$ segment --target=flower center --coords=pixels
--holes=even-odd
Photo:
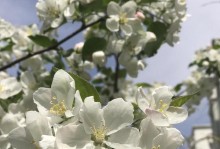
[[[162,113],[165,111],[168,106],[168,104],[164,103],[163,100],[160,100],[159,103],[158,111]]]
[[[41,149],[37,142],[33,140],[31,143],[35,146],[35,149]]]
[[[55,104],[53,100],[57,99],[55,98],[57,97],[53,97],[51,101],[52,106],[49,111],[54,114],[61,116],[64,115],[67,109],[64,103],[64,100],[61,101]]]
[[[154,146],[153,145],[152,149],[160,149],[160,145],[156,146],[158,147]]]
[[[119,16],[119,23],[121,24],[125,24],[129,21],[128,20],[125,13],[121,13]]]
[[[102,126],[98,128],[94,127],[90,128],[92,129],[92,140],[96,143],[94,144],[102,145],[104,141],[106,136],[107,129],[103,124]]]
[[[47,10],[48,15],[52,17],[52,18],[56,18],[59,17],[59,10],[53,7],[48,7]]]

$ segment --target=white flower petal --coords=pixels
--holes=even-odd
[[[142,149],[143,148],[150,149],[152,146],[153,140],[159,133],[159,132],[156,127],[149,118],[145,118],[145,119],[141,121],[140,130],[141,128],[141,135],[139,145]]]
[[[85,128],[86,133],[91,134],[92,134],[92,129],[90,128],[98,128],[103,125],[103,121],[102,114],[101,104],[98,102],[94,102],[94,100],[93,95],[92,97],[88,97],[84,100],[84,104],[81,111],[80,112],[80,119],[82,120],[84,128]]]
[[[121,129],[126,126],[130,125],[133,121],[134,116],[133,115],[133,107],[130,102],[126,102],[122,99],[120,98],[110,101],[103,109],[103,115],[105,122],[105,127],[107,127],[108,131],[108,135],[113,133]]]
[[[68,125],[61,127],[63,128],[58,129],[56,136],[56,140],[55,143],[56,149],[79,149],[84,147],[89,144],[92,144],[91,137],[91,135],[87,134],[86,133],[82,125],[74,125],[70,124]]]
[[[131,26],[127,24],[123,24],[125,25],[120,25],[120,27],[122,31],[125,35],[130,36],[132,34],[132,30],[133,31]]]
[[[83,106],[83,102],[80,95],[79,90],[77,90],[75,94],[75,101],[73,102],[75,102],[74,106],[73,115],[78,118],[79,118],[79,112],[82,106]]]
[[[116,143],[106,142],[106,144],[112,148],[117,149],[142,149],[139,147],[135,147],[131,145],[125,144]]]
[[[125,13],[127,17],[127,18],[131,18],[135,17],[136,10],[137,8],[137,4],[133,1],[130,1],[126,2],[126,3],[122,5],[121,10],[122,8],[122,13]]]
[[[107,11],[108,16],[115,15],[119,15],[120,11],[120,6],[118,5],[119,4],[113,1],[112,1],[108,4]]]
[[[54,149],[55,139],[55,137],[53,136],[46,135],[42,135],[42,139],[39,143],[39,146],[43,149]]]
[[[55,19],[54,19],[51,24],[52,29],[53,28],[56,28],[60,26],[62,23],[64,19],[62,18],[64,17],[60,17]]]
[[[159,101],[162,100],[164,104],[165,104],[169,105],[172,100],[171,99],[173,96],[173,94],[170,90],[168,86],[161,86],[163,87],[156,88],[152,94],[154,98],[156,104],[161,102]]]
[[[71,18],[69,17],[73,16],[73,14],[74,14],[76,10],[75,7],[75,3],[71,3],[66,9],[64,12],[64,16],[68,18]]]
[[[172,106],[168,108],[166,112],[166,117],[167,115],[170,124],[175,124],[179,123],[183,121],[188,117],[188,113],[187,110],[181,107],[172,107]]]
[[[15,129],[10,132],[8,137],[9,141],[14,148],[19,149],[35,149],[36,147],[35,143],[34,145],[34,140],[32,136],[28,130],[26,128],[22,127],[19,127]]]
[[[35,111],[28,111],[26,114],[26,121],[27,125],[26,127],[30,132],[35,141],[39,141],[41,140],[41,136],[44,135],[52,135],[51,128],[47,119],[47,118],[42,115],[41,115]]]
[[[0,99],[6,99],[17,94],[22,90],[22,86],[21,85],[17,80],[17,79],[13,77],[9,77],[9,78],[4,79],[0,81]]]
[[[21,83],[23,87],[27,88],[34,89],[35,85],[36,85],[36,81],[33,75],[30,71],[25,71],[27,72],[23,72],[21,75]]]
[[[139,86],[138,91],[136,95],[136,97],[137,103],[140,109],[144,112],[145,112],[146,108],[149,108],[149,101],[151,100],[150,97],[148,97],[145,95],[143,90],[141,86],[140,88]]]
[[[8,140],[7,135],[0,135],[0,149],[9,149],[10,148],[10,144]]]
[[[118,32],[119,30],[119,23],[118,18],[115,18],[111,17],[113,18],[108,18],[106,21],[106,26],[110,31],[114,32]]]
[[[115,133],[111,135],[110,136],[106,142],[106,144],[113,148],[117,148],[115,147],[119,145],[117,144],[120,144],[120,146],[125,148],[129,146],[135,148],[138,144],[138,142],[140,138],[140,134],[138,129],[136,128],[130,127],[126,127],[122,129]]]
[[[66,72],[63,70],[59,70],[55,73],[51,87],[52,96],[53,98],[55,97],[58,102],[64,101],[65,106],[68,106],[68,109],[72,109],[73,99],[74,101],[75,89],[75,82],[73,78]]]
[[[181,134],[177,129],[173,128],[165,128],[163,133],[159,135],[154,139],[153,143],[155,147],[160,146],[160,149],[176,149],[182,145],[184,140],[183,136]]]
[[[1,118],[0,127],[1,131],[5,134],[9,133],[9,132],[19,126],[19,118],[18,120],[17,115],[11,113],[7,113]]]
[[[154,124],[154,125],[159,126],[169,126],[170,125],[168,120],[166,116],[160,112],[156,111],[157,110],[146,109],[146,111],[145,111],[147,115],[152,121]]]
[[[33,96],[34,100],[34,103],[38,104],[37,105],[37,107],[40,113],[45,114],[47,114],[49,109],[51,108],[51,97],[52,97],[51,93],[51,89],[49,88],[39,88],[38,90],[34,92]]]

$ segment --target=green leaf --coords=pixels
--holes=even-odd
[[[220,46],[220,39],[213,39],[212,41],[212,45],[213,49],[219,50]]]
[[[92,58],[92,55],[94,52],[102,50],[103,51],[106,47],[107,43],[105,39],[96,37],[92,37],[94,38],[87,39],[84,44],[82,51],[82,56],[83,60],[90,60],[91,62]]]
[[[75,74],[69,72],[69,73],[73,79],[74,79],[75,83],[76,90],[79,90],[80,94],[82,98],[83,101],[86,97],[93,96],[95,101],[100,102],[101,100],[101,99],[98,92],[97,92],[96,88],[87,81],[82,78],[79,76]],[[53,67],[51,71],[51,74],[55,74],[59,69],[55,67]]]
[[[149,57],[154,56],[157,52],[157,51],[165,40],[166,39],[167,31],[167,25],[163,24],[165,23],[159,22],[153,22],[153,23],[149,25],[148,30],[149,31],[153,32],[156,35],[157,39],[156,41],[150,42],[146,44],[144,49],[142,53],[142,54],[147,55]]]
[[[145,3],[150,3],[160,1],[158,0],[141,0],[140,3],[140,4]]]
[[[194,96],[200,92],[196,92],[194,93],[189,95],[183,96],[181,96],[173,98],[173,100],[170,105],[170,106],[179,107],[180,107],[184,104]]]
[[[152,85],[147,83],[136,83],[137,88],[138,87],[142,87],[145,88],[152,87]]]
[[[83,100],[87,97],[92,96],[94,96],[95,101],[100,102],[101,100],[101,99],[95,87],[85,80],[77,75],[72,73],[70,73],[70,74],[73,78],[75,81],[77,91],[78,89]]]
[[[194,61],[192,62],[187,66],[190,67],[191,67],[197,64],[197,63],[198,62]]]
[[[64,50],[62,50],[62,54],[64,57],[68,57],[73,53],[74,49],[70,48],[72,49]]]
[[[127,73],[126,69],[120,69],[118,73],[118,77],[121,78],[125,78],[127,74]]]
[[[176,92],[180,91],[180,90],[183,85],[183,83],[181,83],[177,84],[174,88],[174,89]]]
[[[57,42],[55,39],[50,39],[49,37],[41,35],[35,35],[33,36],[29,36],[29,37],[34,43],[43,47],[49,47],[58,43]]]
[[[4,44],[6,41],[6,45],[4,47],[0,47],[0,51],[11,51],[14,44],[15,43],[11,40],[13,39],[7,38],[6,38],[2,40]]]

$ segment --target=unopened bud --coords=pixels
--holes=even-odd
[[[148,32],[150,31],[146,32],[146,37],[148,42],[152,42],[157,40],[156,35],[152,32]]]
[[[146,18],[145,17],[144,15],[141,11],[137,11],[139,12],[136,12],[135,17],[142,21]]]
[[[209,66],[209,62],[207,61],[203,61],[202,64],[204,66]]]
[[[98,52],[94,52],[92,55],[93,62],[97,65],[102,66],[105,64],[106,60],[105,53],[102,51],[96,51]]]
[[[81,53],[82,51],[83,45],[84,47],[84,42],[80,42],[76,44],[74,48],[76,52],[77,53]]]

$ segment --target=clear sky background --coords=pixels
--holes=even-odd
[[[216,38],[220,38],[220,0],[188,0],[187,2],[188,12],[191,16],[187,21],[183,23],[182,28],[180,35],[180,43],[172,47],[165,45],[160,49],[157,55],[152,58],[147,59],[148,66],[146,70],[140,73],[138,78],[134,80],[137,82],[163,82],[169,85],[175,85],[180,82],[186,78],[190,75],[190,71],[188,68],[188,64],[192,61],[195,51],[206,46],[210,45],[211,39]],[[19,26],[24,25],[35,23],[39,23],[36,13],[35,5],[38,0],[0,0],[0,17],[12,23]],[[185,136],[189,136],[191,133],[191,126],[196,125],[209,124],[208,111],[208,104],[206,100],[204,100],[198,109],[196,113],[189,117],[188,120],[183,123],[176,126]],[[64,29],[61,30],[61,37],[66,35],[72,32],[77,26],[66,25]],[[68,42],[65,46],[70,47],[82,39],[82,35],[79,35],[78,37]],[[210,3],[209,6],[205,4]]]

